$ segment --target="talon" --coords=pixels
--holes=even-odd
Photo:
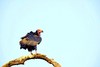
[[[32,51],[31,54],[32,55],[33,55]]]

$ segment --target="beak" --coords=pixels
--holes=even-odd
[[[42,31],[41,31],[42,33],[44,32]]]

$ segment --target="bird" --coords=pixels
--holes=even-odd
[[[37,45],[39,45],[40,44],[42,40],[41,35],[42,32],[43,34],[43,30],[41,29],[37,29],[35,32],[31,31],[25,35],[26,36],[21,37],[21,41],[19,42],[20,44],[20,49],[25,49],[26,50],[27,49],[32,55],[33,53],[32,52],[34,49],[36,54],[37,52]]]

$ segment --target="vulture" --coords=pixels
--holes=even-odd
[[[21,41],[19,42],[20,44],[20,49],[25,49],[26,50],[27,49],[32,55],[32,52],[34,49],[37,54],[37,44],[38,46],[41,42],[42,41],[41,34],[43,31],[42,29],[38,29],[34,32],[30,31],[30,32],[25,35],[26,36],[21,37]]]

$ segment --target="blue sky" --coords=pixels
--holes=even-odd
[[[54,59],[61,64],[62,67],[100,67],[100,30],[100,1],[98,0],[1,0],[0,3],[0,55],[1,53],[0,62],[0,66],[1,66],[5,63],[11,60],[19,57],[24,55],[28,55],[29,53],[28,51],[24,50],[20,50],[19,42],[21,37],[25,35],[27,33],[31,31],[35,31],[36,29],[41,28],[45,31],[44,32],[41,36],[43,38],[41,43],[38,47],[38,52],[46,55],[50,58],[52,58]],[[15,67],[33,67],[31,66],[37,67],[41,66],[46,67],[53,67],[53,66],[42,60],[28,60],[30,61],[26,61],[24,66],[22,65],[16,66],[12,66]]]

